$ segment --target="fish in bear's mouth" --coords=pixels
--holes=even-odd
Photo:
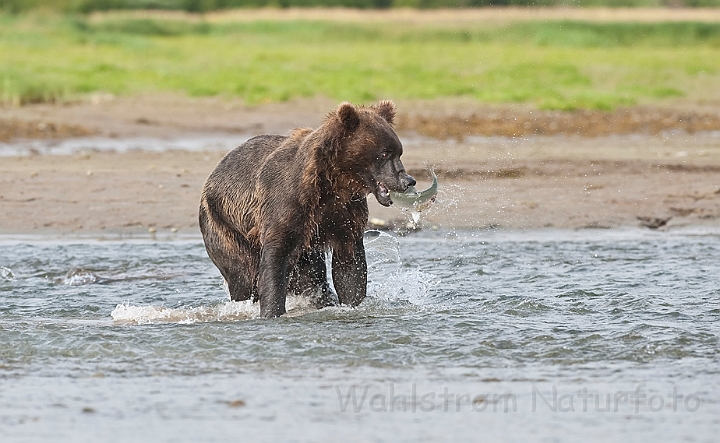
[[[413,186],[409,186],[402,192],[391,190],[382,182],[376,181],[373,193],[380,204],[384,206],[389,206],[394,205],[402,209],[410,209],[417,212],[423,211],[428,208],[434,203],[438,190],[438,180],[436,174],[431,169],[432,184],[425,190],[419,191]]]
[[[438,190],[438,182],[436,174],[431,170],[432,183],[430,187],[423,191],[419,191],[413,186],[409,186],[405,191],[401,193],[393,191],[389,193],[390,199],[395,206],[404,209],[409,209],[415,212],[420,212],[430,207],[435,201]]]

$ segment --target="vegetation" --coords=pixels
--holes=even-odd
[[[612,7],[625,6],[629,7],[640,6],[684,6],[688,7],[701,6],[720,6],[720,0],[0,0],[0,10],[14,13],[36,9],[50,9],[63,12],[87,12],[103,10],[132,9],[150,9],[183,10],[193,12],[198,12],[241,7],[316,7],[320,6],[329,7],[377,8],[406,7],[424,8],[471,7],[496,5],[537,6],[555,6],[559,5],[578,6],[607,6]]]
[[[720,86],[720,23],[593,23],[568,21],[497,24],[428,25],[404,23],[343,23],[328,21],[278,21],[215,23],[192,19],[129,19],[111,15],[99,20],[81,16],[37,14],[29,15],[0,15],[0,101],[17,104],[71,100],[90,93],[103,92],[119,95],[172,90],[190,95],[239,97],[251,104],[320,95],[339,100],[368,101],[380,98],[427,99],[464,96],[486,103],[524,103],[551,109],[611,109],[618,106],[697,95]]]

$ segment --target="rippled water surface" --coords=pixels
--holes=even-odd
[[[229,302],[220,276],[207,257],[200,238],[114,241],[7,238],[0,240],[0,435],[3,441],[481,441],[605,441],[613,437],[638,441],[716,441],[720,428],[720,233],[711,231],[589,230],[585,231],[491,232],[429,232],[400,238],[372,232],[366,238],[369,266],[369,297],[356,309],[341,307],[315,311],[301,298],[291,297],[287,317],[263,321],[255,304]]]

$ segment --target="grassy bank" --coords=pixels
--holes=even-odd
[[[203,12],[235,8],[282,7],[336,7],[359,8],[380,8],[407,7],[428,9],[433,8],[459,8],[493,6],[572,6],[579,7],[596,6],[619,7],[720,7],[720,0],[0,0],[0,9],[9,12],[19,12],[43,9],[64,12],[78,12],[85,13],[94,11],[132,9],[181,10],[192,12]]]
[[[487,103],[525,103],[550,109],[611,109],[618,106],[680,98],[703,99],[720,86],[720,23],[596,23],[569,21],[537,21],[496,24],[465,23],[436,25],[411,23],[344,23],[329,21],[206,22],[202,20],[122,18],[109,15],[98,21],[82,16],[34,15],[0,16],[0,101],[17,104],[71,100],[97,91],[119,95],[163,91],[179,92],[194,96],[217,95],[242,98],[249,104],[320,95],[338,100],[367,101],[379,98],[426,99],[461,96]]]

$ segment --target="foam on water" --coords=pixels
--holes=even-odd
[[[15,280],[15,276],[11,269],[4,267],[0,267],[0,280],[5,281],[11,281]]]
[[[135,305],[128,303],[118,304],[110,315],[117,324],[140,325],[163,323],[187,324],[209,322],[230,322],[250,320],[260,318],[260,308],[258,303],[248,301],[228,301],[217,304],[205,306],[170,308],[165,306],[143,305]],[[439,279],[431,274],[415,270],[395,270],[384,277],[368,283],[368,299],[378,299],[392,304],[396,302],[406,302],[418,306],[424,306],[432,289],[440,284]],[[289,295],[286,301],[287,317],[296,317],[317,311],[311,303],[311,299],[305,296]],[[352,308],[342,307],[323,308],[328,311],[342,312]]]
[[[118,304],[111,314],[112,319],[121,324],[129,324],[142,325],[160,323],[170,323],[189,324],[201,322],[246,320],[259,317],[259,307],[248,301],[238,302],[228,301],[228,302],[212,306],[170,308],[162,306],[142,306],[132,305],[128,303]]]
[[[111,313],[113,320],[120,324],[141,325],[161,323],[169,323],[188,324],[210,322],[226,322],[241,321],[260,318],[260,308],[258,303],[248,301],[227,301],[222,303],[206,306],[170,308],[163,306],[152,306],[133,305],[129,303],[118,304]],[[307,298],[296,296],[289,296],[286,301],[287,317],[298,316],[314,310]]]

